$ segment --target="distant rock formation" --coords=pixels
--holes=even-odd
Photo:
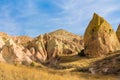
[[[16,42],[14,43],[20,44],[26,46],[24,45],[28,45],[26,43],[33,40],[33,38],[28,36],[12,36],[12,39]]]
[[[84,37],[84,54],[85,52],[86,56],[93,57],[105,55],[110,52],[113,52],[117,50],[120,50],[120,44],[116,35],[116,34],[109,23],[103,18],[98,15],[99,14],[94,13],[93,17],[88,26],[85,32]]]
[[[32,53],[35,52],[34,55],[35,56],[37,54],[36,58],[38,59],[36,60],[42,63],[46,62],[55,63],[52,61],[56,61],[56,58],[57,60],[59,55],[75,54],[76,54],[82,50],[83,48],[84,43],[83,42],[83,38],[80,36],[78,36],[69,32],[62,30],[57,30],[57,31],[49,33],[47,33],[43,35],[41,35],[37,37],[30,42],[29,43],[27,47],[30,51],[32,47],[32,50],[33,48]]]
[[[49,35],[50,35],[55,39],[57,40],[59,45],[62,45],[58,47],[62,49],[61,51],[63,51],[60,53],[65,54],[74,54],[80,52],[83,48],[84,44],[83,37],[81,36],[76,35],[65,30],[61,29],[57,30],[53,32],[49,33]]]
[[[6,38],[10,38],[11,36],[3,32],[0,32],[0,37]]]
[[[120,23],[119,25],[116,32],[117,36],[120,42]]]
[[[45,35],[40,35],[37,37],[33,39],[33,38],[26,36],[11,36],[1,32],[0,35],[0,61],[13,64],[23,64],[28,65],[33,62],[41,63],[45,63],[56,64],[59,59],[59,55],[76,54],[82,49],[83,49],[84,42],[83,44],[83,39],[82,37],[71,33],[64,30],[57,30],[57,31],[49,33],[43,34]]]

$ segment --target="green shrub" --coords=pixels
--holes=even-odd
[[[35,63],[33,62],[31,62],[30,66],[34,67],[35,65]]]
[[[80,50],[82,51],[78,53],[78,56],[83,57],[85,56],[84,52],[84,48],[83,50]]]

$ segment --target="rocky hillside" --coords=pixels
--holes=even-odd
[[[85,32],[84,37],[84,42],[85,44],[84,51],[86,55],[86,56],[93,57],[105,55],[110,52],[113,52],[117,50],[120,50],[120,44],[116,35],[116,34],[109,23],[102,17],[95,13],[94,13],[93,17],[88,26]]]
[[[39,60],[41,62],[47,62],[45,61],[49,62],[54,63],[60,54],[61,55],[76,54],[80,52],[83,48],[84,42],[83,44],[83,39],[82,37],[71,33],[64,30],[59,30],[49,33],[47,33],[43,35],[41,35],[37,37],[30,42],[29,42],[27,47],[30,51],[34,51],[34,53],[32,53],[36,55],[34,55],[37,59],[37,61]]]
[[[117,51],[115,52],[111,55],[108,56],[100,60],[96,61],[93,63],[92,64],[89,69],[90,72],[94,74],[98,73],[101,74],[120,74],[120,51]]]
[[[82,48],[83,50],[83,39],[82,37],[71,33],[64,30],[57,30],[57,31],[49,33],[47,33],[43,35],[41,35],[33,39],[33,38],[26,36],[10,36],[5,33],[0,32],[0,61],[13,64],[23,64],[28,65],[33,62],[44,63],[48,63],[48,62],[52,64],[56,64],[59,59],[59,57],[57,56],[61,55],[76,54],[81,51]]]

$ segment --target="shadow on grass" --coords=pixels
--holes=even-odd
[[[77,55],[71,55],[67,56],[60,56],[60,60],[61,58],[60,63],[65,63],[77,61],[82,59],[86,59],[88,57],[80,57]]]

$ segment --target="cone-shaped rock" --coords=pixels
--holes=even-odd
[[[116,32],[117,36],[120,42],[120,23],[119,25]]]
[[[84,35],[84,46],[85,50],[84,51],[86,55],[86,56],[93,57],[104,55],[110,52],[112,52],[120,49],[120,44],[116,35],[116,34],[109,23],[101,17],[95,13],[94,14],[94,15],[87,28]]]

